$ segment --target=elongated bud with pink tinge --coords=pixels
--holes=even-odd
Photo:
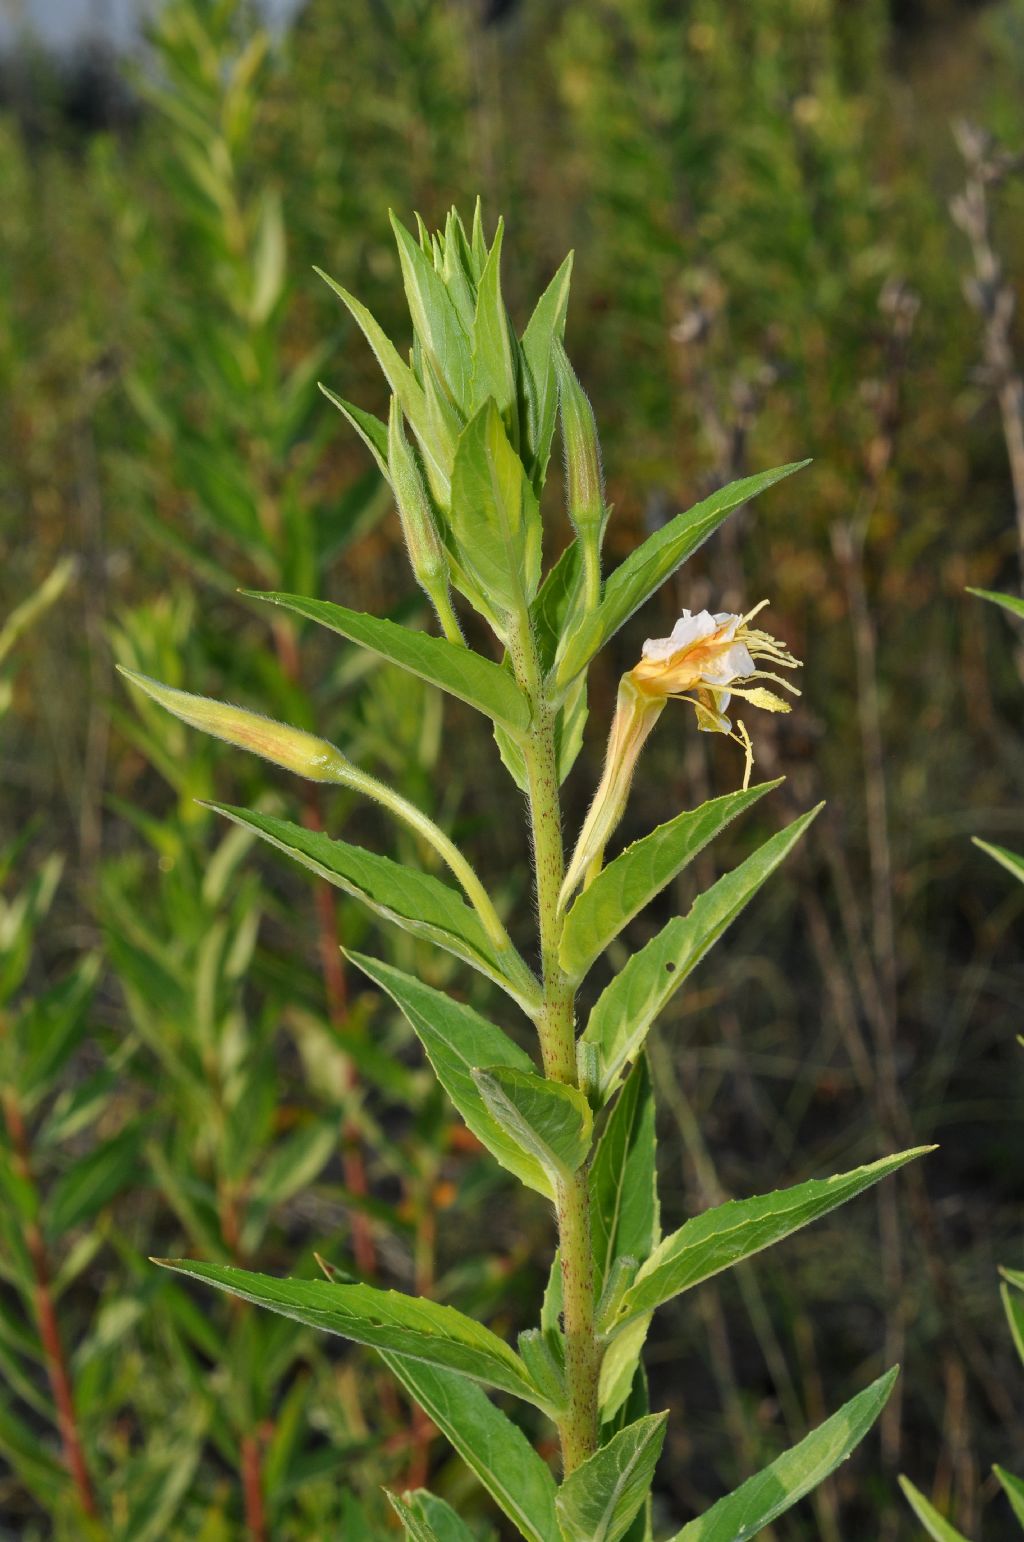
[[[119,672],[140,688],[156,702],[188,725],[238,747],[252,752],[304,778],[319,782],[338,782],[350,765],[341,751],[326,741],[306,732],[247,710],[171,687],[118,665]]]

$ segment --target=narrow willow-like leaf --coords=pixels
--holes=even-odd
[[[395,1354],[381,1351],[380,1358],[422,1408],[528,1542],[549,1542],[558,1535],[555,1513],[556,1483],[549,1469],[516,1425],[492,1403],[480,1387],[453,1373]]]
[[[973,843],[1022,882],[1024,882],[1024,856],[1001,846],[987,842],[975,836]]]
[[[1024,1481],[998,1465],[994,1465],[993,1471],[1004,1490],[1018,1522],[1024,1527]]]
[[[342,301],[359,326],[370,345],[393,392],[398,398],[406,417],[417,437],[424,455],[433,488],[442,495],[442,501],[446,501],[450,485],[451,458],[455,446],[438,441],[436,430],[432,433],[423,390],[410,367],[406,364],[368,309],[351,294],[319,268],[314,269]]]
[[[388,460],[388,434],[387,425],[373,415],[340,397],[321,382],[319,388],[321,392],[352,426],[369,449],[382,475],[390,482]]]
[[[655,1164],[656,1145],[653,1096],[646,1057],[641,1057],[628,1077],[603,1129],[590,1171],[591,1223],[598,1295],[616,1259],[627,1255],[642,1263],[653,1251],[660,1234]]]
[[[230,1266],[190,1260],[161,1260],[159,1264],[308,1326],[450,1370],[543,1407],[525,1368],[516,1353],[491,1331],[450,1306],[362,1284],[340,1285],[324,1280],[281,1279]]]
[[[510,673],[491,660],[442,638],[325,601],[274,592],[242,591],[250,597],[278,605],[319,624],[372,651],[476,708],[512,733],[524,732],[530,721],[530,707]]]
[[[847,1403],[809,1435],[676,1534],[671,1542],[745,1542],[804,1497],[846,1460],[876,1420],[889,1397],[899,1370],[896,1366]]]
[[[357,953],[349,953],[350,959],[395,1000],[419,1039],[438,1078],[465,1123],[502,1166],[545,1197],[553,1199],[553,1188],[543,1165],[498,1123],[478,1088],[472,1072],[482,1064],[533,1074],[533,1066],[528,1055],[501,1031],[475,1011],[392,966]]]
[[[687,915],[673,919],[648,944],[632,957],[597,1000],[581,1039],[580,1063],[583,1069],[588,1048],[594,1051],[591,1093],[599,1105],[605,1103],[617,1087],[624,1066],[640,1051],[655,1018],[741,911],[793,848],[823,805],[819,805],[773,836],[744,861],[697,898]]]
[[[1024,599],[1005,593],[974,588],[968,588],[967,592],[997,605],[1016,617],[1024,621]]]
[[[901,1152],[841,1175],[824,1180],[811,1180],[790,1188],[743,1200],[733,1200],[697,1215],[664,1239],[642,1266],[636,1281],[624,1298],[621,1322],[653,1309],[682,1292],[770,1246],[825,1215],[933,1147],[920,1147]]]
[[[943,1517],[925,1496],[906,1477],[900,1476],[899,1481],[901,1489],[918,1519],[934,1542],[968,1542],[967,1538]]]
[[[526,965],[522,960],[507,973],[477,915],[454,889],[435,877],[400,864],[387,857],[271,815],[211,802],[211,807],[239,826],[252,830],[267,843],[363,903],[381,917],[459,957],[509,993],[521,1006],[531,1001],[534,993],[527,988]]]
[[[489,1111],[511,1140],[536,1159],[553,1179],[568,1179],[580,1166],[590,1150],[593,1126],[592,1112],[585,1096],[576,1088],[540,1077],[534,1071],[498,1065],[473,1069],[473,1079]]]
[[[614,1261],[628,1256],[640,1262],[648,1257],[661,1236],[657,1187],[654,1103],[646,1057],[640,1056],[605,1124],[590,1174],[592,1228],[596,1274],[602,1290]],[[644,1312],[617,1332],[602,1358],[598,1399],[602,1418],[610,1421],[629,1398],[652,1316]]]
[[[620,1542],[647,1497],[664,1440],[667,1413],[643,1416],[624,1428],[573,1472],[563,1483],[556,1498],[556,1511],[566,1542]]]
[[[461,565],[481,587],[489,602],[502,611],[520,614],[526,609],[539,587],[541,556],[541,524],[538,503],[517,453],[510,444],[497,405],[490,399],[465,426],[456,450],[452,482],[451,527]]]
[[[566,639],[553,676],[557,687],[564,688],[657,588],[720,526],[731,512],[809,462],[805,460],[742,479],[720,489],[690,510],[676,516],[629,555],[610,576],[604,586],[602,601]]]
[[[579,982],[596,959],[622,929],[698,852],[736,817],[781,783],[776,780],[710,800],[695,810],[683,812],[628,847],[608,865],[578,897],[566,916],[560,952],[560,964],[571,981]]]

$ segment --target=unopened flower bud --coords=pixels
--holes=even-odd
[[[388,452],[389,472],[409,557],[416,579],[432,598],[435,587],[448,581],[448,565],[420,471],[413,452],[404,434],[401,408],[396,397],[392,397],[388,424]]]
[[[562,344],[556,340],[555,358],[565,459],[568,515],[580,541],[587,584],[586,609],[593,609],[600,597],[600,553],[608,512],[605,504],[600,449],[593,409],[575,374]]]
[[[160,705],[187,724],[231,744],[252,752],[306,779],[321,782],[335,782],[349,763],[336,747],[314,735],[247,710],[171,687],[118,665],[119,671]]]

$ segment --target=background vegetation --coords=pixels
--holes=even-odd
[[[471,848],[480,829],[526,933],[525,833],[478,767],[498,757],[480,723],[384,668],[366,673],[348,646],[267,620],[235,592],[244,585],[314,592],[387,615],[423,610],[397,556],[398,526],[363,447],[314,384],[381,410],[374,361],[311,265],[324,266],[398,329],[401,290],[386,211],[438,222],[451,202],[507,214],[505,289],[514,315],[575,247],[567,345],[601,424],[617,551],[720,481],[810,454],[814,465],[761,500],[688,566],[677,604],[739,610],[770,594],[772,627],[806,662],[794,716],[757,723],[760,768],[786,772],[789,813],[829,799],[801,854],[721,944],[654,1041],[667,1226],[710,1201],[853,1166],[904,1144],[940,1141],[928,1163],[660,1322],[651,1350],[652,1406],[675,1409],[658,1488],[666,1528],[714,1499],[895,1358],[905,1369],[877,1442],[775,1531],[779,1538],[916,1535],[894,1480],[903,1470],[970,1535],[998,1539],[1006,1524],[987,1464],[1011,1460],[1023,1437],[994,1268],[1021,1265],[1020,891],[970,844],[971,833],[1020,846],[1024,757],[1019,722],[1021,656],[1004,647],[1005,619],[964,595],[965,585],[1020,592],[1024,467],[1012,465],[1014,282],[1021,280],[1024,8],[1015,0],[981,9],[836,0],[598,0],[585,4],[312,0],[281,39],[229,0],[169,0],[140,59],[57,68],[29,52],[7,65],[0,129],[2,616],[8,617],[67,556],[48,609],[4,633],[0,943],[0,1537],[286,1538],[379,1535],[378,1484],[423,1479],[473,1512],[474,1485],[364,1355],[188,1291],[145,1261],[172,1253],[313,1273],[316,1259],[522,1326],[535,1311],[549,1218],[495,1179],[445,1110],[394,1012],[342,969],[334,940],[365,941],[365,916],[218,827],[197,797],[278,808],[401,855],[395,836],[344,794],[307,802],[295,785],[140,709],[112,680],[113,661],[316,728],[370,769],[381,768]],[[624,833],[737,783],[736,750],[665,722]],[[669,599],[625,629],[593,684],[590,734],[568,788],[581,815],[595,778],[618,675],[675,617]],[[963,117],[998,135],[1010,157],[961,128]],[[373,945],[401,963],[405,942],[381,933]]]

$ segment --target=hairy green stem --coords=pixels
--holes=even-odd
[[[532,636],[524,619],[511,652],[516,673],[533,706],[533,721],[522,746],[527,773],[542,965],[543,998],[537,1024],[544,1070],[549,1079],[578,1086],[575,1046],[575,993],[560,967],[559,952],[563,922],[558,903],[564,872],[554,711],[546,700]],[[556,1202],[562,1282],[566,1366],[567,1408],[559,1427],[564,1472],[567,1476],[596,1449],[598,1430],[598,1394],[600,1351],[595,1332],[593,1270],[588,1173],[586,1166],[556,1185]]]

